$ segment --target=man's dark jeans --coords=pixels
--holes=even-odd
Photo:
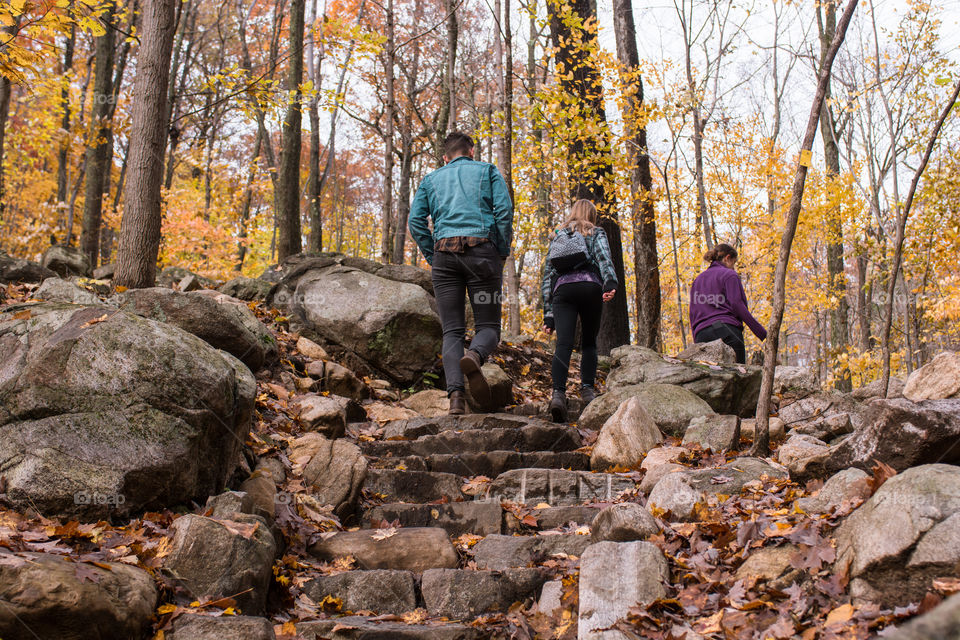
[[[695,343],[701,343],[710,342],[719,339],[729,346],[734,350],[736,357],[736,362],[741,364],[745,363],[746,358],[745,351],[745,346],[742,327],[737,327],[721,322],[717,322],[712,325],[698,331],[695,336]]]
[[[465,319],[465,294],[468,293],[473,312],[476,332],[469,348],[476,351],[484,362],[497,347],[500,337],[502,277],[503,263],[493,243],[487,242],[474,247],[468,247],[461,253],[439,251],[434,255],[432,267],[432,280],[443,331],[443,347],[442,352],[447,391],[464,390],[464,382],[459,363],[464,353]]]

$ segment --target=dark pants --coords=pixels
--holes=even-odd
[[[498,346],[500,335],[502,275],[503,263],[493,243],[487,242],[478,246],[465,248],[464,253],[440,252],[435,253],[432,266],[432,280],[443,332],[442,356],[448,393],[457,390],[464,390],[464,382],[459,363],[464,354],[465,320],[465,294],[468,293],[474,316],[475,335],[469,346],[485,361]]]
[[[581,385],[592,387],[595,382],[597,363],[597,339],[602,311],[602,289],[600,285],[592,282],[577,282],[560,285],[553,294],[553,312],[557,343],[552,365],[553,390],[565,391],[571,355],[574,347],[577,317],[580,317],[581,329]]]
[[[745,346],[742,327],[737,327],[721,322],[717,322],[712,325],[697,332],[695,336],[695,343],[701,343],[710,342],[719,339],[729,346],[735,351],[736,357],[736,362],[744,364],[746,359],[745,354]]]

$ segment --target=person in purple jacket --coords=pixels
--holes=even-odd
[[[743,334],[744,322],[760,340],[764,340],[767,334],[766,329],[749,313],[745,292],[739,276],[734,268],[738,258],[737,250],[727,244],[718,244],[704,255],[704,260],[710,263],[709,267],[698,275],[691,286],[689,311],[690,325],[696,343],[710,342],[719,339],[735,350],[737,363],[745,363],[746,358]]]

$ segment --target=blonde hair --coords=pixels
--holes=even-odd
[[[573,204],[568,217],[561,227],[571,229],[584,235],[591,235],[596,226],[597,212],[595,205],[589,200],[585,199],[580,199]]]

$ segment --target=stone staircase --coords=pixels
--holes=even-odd
[[[496,638],[496,631],[468,624],[480,616],[507,612],[513,603],[537,600],[545,583],[555,577],[538,564],[554,555],[579,557],[592,540],[580,527],[590,524],[601,508],[597,503],[608,502],[637,485],[629,476],[589,472],[589,456],[576,450],[583,446],[580,434],[574,426],[554,424],[532,417],[498,414],[423,418],[387,423],[381,439],[359,443],[370,464],[363,488],[365,499],[353,522],[360,529],[336,532],[310,547],[309,552],[319,560],[330,562],[350,556],[354,561],[353,570],[312,580],[304,589],[313,600],[338,599],[344,612],[371,613],[375,616],[349,615],[333,620],[297,624],[298,633],[307,638],[406,638],[448,640]],[[423,609],[432,619],[419,625],[396,621],[395,616]],[[486,476],[490,481],[473,481],[468,487],[473,496],[463,493],[464,484],[478,476]],[[503,507],[518,504],[522,512]],[[447,618],[450,622],[437,624],[437,618]]]

